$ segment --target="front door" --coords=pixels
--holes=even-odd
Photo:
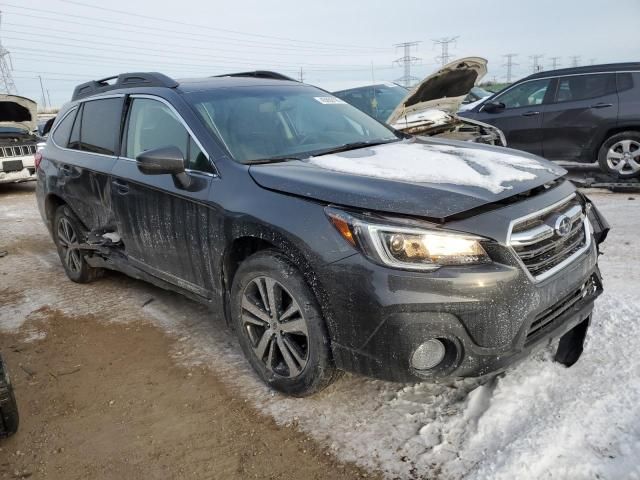
[[[211,240],[215,235],[215,214],[207,205],[208,194],[212,184],[217,178],[210,160],[173,107],[159,98],[131,96],[123,139],[122,155],[112,172],[112,195],[118,230],[123,240],[125,252],[132,264],[157,277],[191,291],[203,297],[209,297],[216,289],[214,266],[210,256]],[[179,147],[185,157],[191,184],[186,188],[171,175],[145,175],[138,170],[135,158],[144,151],[167,146]]]
[[[550,93],[551,79],[539,79],[521,83],[506,91],[492,100],[492,102],[499,102],[504,104],[504,108],[491,112],[483,111],[474,118],[498,127],[506,136],[508,147],[523,150],[537,155],[542,155],[542,135],[541,128],[543,116],[546,107],[545,101]]]

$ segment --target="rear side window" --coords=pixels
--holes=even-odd
[[[141,153],[145,151],[168,146],[175,146],[180,150],[187,161],[186,168],[205,172],[213,172],[210,162],[178,118],[168,106],[161,102],[155,100],[143,98],[136,98],[133,102],[130,109],[126,133],[126,157],[134,159]]]
[[[84,103],[81,120],[80,133],[80,150],[95,153],[107,155],[115,155],[116,148],[120,129],[123,98],[112,98],[110,99],[92,100]]]
[[[565,77],[559,79],[558,88],[556,96],[556,102],[577,101],[595,98],[611,94],[616,92],[616,86],[615,73],[609,74],[578,75]]]
[[[67,147],[72,127],[73,127],[75,117],[78,109],[76,108],[69,113],[65,116],[56,128],[52,136],[55,143],[59,146],[63,147]]]
[[[617,73],[617,88],[618,92],[623,92],[632,89],[634,86],[633,75],[629,72],[624,73]]]

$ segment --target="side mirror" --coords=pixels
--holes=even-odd
[[[501,111],[505,109],[505,104],[501,102],[491,101],[489,101],[482,106],[481,111],[485,111],[489,113],[495,113]]]
[[[141,153],[136,157],[136,161],[138,168],[143,174],[150,175],[164,175],[166,174],[174,176],[184,188],[188,188],[191,183],[190,177],[186,174],[185,169],[186,161],[180,149],[175,146],[167,146],[145,151]]]

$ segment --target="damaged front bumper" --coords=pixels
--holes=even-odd
[[[570,340],[580,352],[595,300],[602,292],[601,276],[597,265],[598,243],[604,239],[608,226],[595,207],[590,208],[586,203],[594,241],[572,263],[544,281],[532,281],[517,260],[506,255],[496,263],[463,267],[444,267],[429,274],[395,270],[373,264],[360,255],[353,255],[325,267],[324,276],[331,279],[327,288],[329,321],[334,359],[340,369],[390,381],[411,382],[426,380],[446,380],[467,377],[480,377],[500,372],[561,337]],[[445,353],[441,362],[431,369],[417,369],[412,359],[415,352],[432,338],[443,343]],[[559,351],[557,357],[560,362],[570,364],[571,355]],[[561,342],[565,351],[567,342]]]
[[[35,181],[37,178],[35,171],[35,168],[31,168],[25,167],[20,170],[8,172],[0,171],[0,184],[5,183],[14,183],[30,181]]]

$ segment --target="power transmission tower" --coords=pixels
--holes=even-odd
[[[3,47],[1,40],[0,41],[0,90],[2,90],[9,94],[17,94],[17,89],[11,73],[13,69],[10,52]],[[1,18],[2,14],[0,10],[0,26],[1,24]]]
[[[47,99],[45,95],[45,90],[43,84],[42,78],[39,74],[38,76],[39,82],[40,82],[42,97],[41,96],[42,100],[43,109],[46,110],[47,108]]]
[[[590,65],[594,65],[596,61],[596,58],[590,58],[589,61]]]
[[[443,66],[449,63],[451,55],[449,53],[449,44],[455,43],[459,36],[454,37],[446,37],[438,39],[433,40],[435,46],[440,45],[441,49],[441,55],[435,57],[436,62],[438,62]]]
[[[571,60],[571,66],[574,67],[578,67],[579,65],[580,60],[580,56],[579,57],[578,55],[569,57]]]
[[[304,83],[304,78],[303,69],[301,66],[299,74],[299,79],[300,83]]]
[[[404,67],[404,75],[394,81],[402,84],[406,87],[410,87],[413,81],[420,80],[416,77],[411,75],[411,65],[416,63],[422,59],[411,55],[411,47],[417,46],[420,42],[403,42],[405,43],[396,44],[395,47],[402,47],[404,51],[404,56],[395,60],[393,63],[405,66]]]
[[[506,77],[507,83],[511,83],[512,81],[512,70],[514,66],[518,65],[517,63],[513,62],[513,58],[517,56],[517,54],[515,53],[509,53],[502,56],[506,58],[506,63],[502,65],[507,67],[507,72]]]
[[[538,55],[533,55],[529,57],[532,61],[532,70],[534,74],[543,70],[543,65],[540,64],[539,61],[544,55],[540,54],[536,54]]]
[[[559,61],[561,57],[551,57],[550,59],[552,63],[552,70],[558,69],[556,68],[561,65]]]

